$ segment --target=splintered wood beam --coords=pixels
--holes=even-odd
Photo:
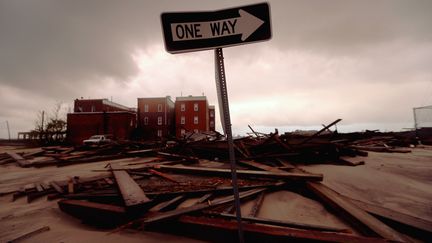
[[[246,165],[261,170],[272,172],[278,172],[285,173],[285,171],[281,170],[278,168],[277,168],[263,164],[263,163],[256,162],[252,160],[239,160],[238,163]]]
[[[310,182],[306,182],[307,187],[324,202],[329,206],[339,213],[359,230],[363,231],[362,232],[371,236],[377,235],[389,240],[401,242],[410,242],[405,237],[366,212],[352,203],[345,199],[339,194],[324,185],[320,183]]]
[[[371,243],[384,243],[389,241],[379,238],[366,237],[343,233],[335,232],[325,232],[317,230],[310,230],[298,229],[287,227],[277,227],[260,224],[251,224],[243,222],[243,228],[246,242],[287,242],[291,241],[312,242],[337,242],[344,243],[348,242],[353,243],[362,243],[366,242]],[[179,225],[174,225],[181,230],[190,230],[196,234],[202,226],[205,229],[211,228],[211,231],[207,231],[207,237],[212,237],[215,235],[208,235],[215,231],[220,235],[224,235],[223,240],[226,241],[231,241],[231,238],[226,239],[230,232],[235,232],[238,226],[235,221],[218,218],[199,217],[186,215],[184,215],[178,218]]]
[[[59,207],[62,211],[67,213],[71,215],[84,221],[93,222],[100,224],[113,225],[124,222],[129,219],[129,215],[125,207],[107,204],[98,203],[78,200],[68,200],[62,200],[58,202]]]
[[[170,208],[174,207],[179,204],[186,199],[186,195],[180,195],[170,200],[160,203],[149,210],[151,212],[156,212],[160,211],[160,212],[168,210]]]
[[[371,214],[379,216],[405,225],[411,227],[419,229],[427,232],[432,233],[432,222],[396,211],[376,205],[356,200],[345,197],[345,198],[353,203],[357,206]]]
[[[337,232],[352,233],[349,229],[345,228],[340,228],[321,225],[309,224],[291,221],[283,220],[278,220],[262,218],[258,218],[253,216],[242,216],[242,220],[254,223],[264,224],[277,226],[297,228],[299,229],[318,230],[322,231]],[[207,214],[223,218],[234,219],[237,217],[233,214],[222,213],[208,212],[210,213],[205,213]]]
[[[10,152],[6,152],[6,154],[7,154],[13,159],[17,162],[20,167],[27,167],[31,165],[31,163],[29,162],[21,156],[16,153]]]
[[[177,209],[150,216],[150,217],[139,220],[142,224],[149,224],[158,222],[174,218],[184,214],[194,212],[213,207],[234,201],[234,196],[230,195],[219,199],[212,200],[210,204],[206,202],[190,206],[191,207],[181,208]],[[266,190],[266,188],[262,188],[260,189],[255,189],[247,191],[241,192],[239,194],[239,199],[251,196]]]
[[[145,194],[141,187],[136,183],[126,171],[122,170],[119,166],[115,165],[111,165],[112,171],[126,206],[130,207],[142,205],[151,201]]]
[[[323,128],[311,136],[305,139],[299,143],[297,144],[294,145],[296,146],[301,145],[307,142],[316,137],[323,132],[328,129],[332,126],[336,124],[342,120],[343,119],[338,119],[336,120]]]
[[[49,226],[45,226],[38,229],[32,231],[23,235],[12,240],[6,241],[9,243],[14,243],[19,242],[26,239],[30,238],[36,235],[50,230],[50,228]]]
[[[237,175],[240,177],[245,177],[249,176],[256,177],[261,177],[279,179],[293,180],[316,181],[322,181],[324,175],[320,174],[301,173],[283,172],[256,171],[250,170],[237,170]],[[210,168],[187,166],[174,166],[161,165],[155,167],[162,170],[168,170],[177,172],[182,173],[189,173],[206,174],[227,176],[231,176],[231,170],[229,169],[214,168]]]
[[[251,217],[255,217],[258,213],[264,200],[265,193],[264,191],[260,193],[256,199],[255,198],[254,204],[249,213],[250,218]]]

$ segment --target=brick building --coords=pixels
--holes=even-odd
[[[74,113],[67,114],[67,140],[70,144],[77,145],[82,144],[83,139],[88,139],[90,136],[100,134],[111,134],[115,139],[122,140],[126,140],[131,139],[136,128],[136,112],[131,108],[112,102],[107,99],[77,99],[74,103]]]
[[[175,116],[174,109],[175,105],[169,96],[164,97],[142,98],[137,99],[138,101],[137,108],[138,106],[138,127],[140,135],[144,138],[151,139],[165,137],[174,136]]]
[[[209,131],[209,107],[208,102],[205,96],[189,96],[185,97],[177,97],[175,104],[175,119],[176,137],[181,138],[187,132],[196,132]]]
[[[210,105],[209,108],[209,131],[215,131],[215,116],[216,118],[215,111],[215,107],[214,105]]]
[[[127,107],[113,102],[108,100],[109,99],[76,99],[74,102],[74,112],[101,112],[122,111],[130,111],[134,109],[132,109]]]

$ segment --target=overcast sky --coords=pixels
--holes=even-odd
[[[413,127],[412,107],[432,105],[432,1],[385,1],[381,0],[361,1],[308,0],[286,1],[270,1],[273,37],[270,41],[234,47],[225,48],[224,53],[232,122],[235,134],[245,133],[248,124],[262,131],[318,128],[338,118],[344,119],[337,128],[342,131],[371,129],[392,130]],[[138,97],[197,95],[205,94],[211,104],[217,105],[213,51],[206,51],[172,55],[165,52],[160,20],[160,13],[175,11],[209,11],[251,4],[262,1],[116,1],[0,0],[0,137],[7,137],[6,120],[11,127],[12,137],[16,137],[16,132],[33,130],[38,111],[51,111],[55,103],[65,102],[64,111],[71,107],[74,98],[108,98],[125,105],[135,107]]]

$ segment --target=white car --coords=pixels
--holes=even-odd
[[[94,135],[89,138],[90,139],[83,140],[83,144],[86,145],[96,145],[112,143],[113,141],[113,137],[110,135]]]

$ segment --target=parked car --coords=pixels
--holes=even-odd
[[[111,135],[94,135],[89,138],[90,139],[83,140],[83,144],[86,145],[96,145],[112,143],[114,142],[113,136]]]

